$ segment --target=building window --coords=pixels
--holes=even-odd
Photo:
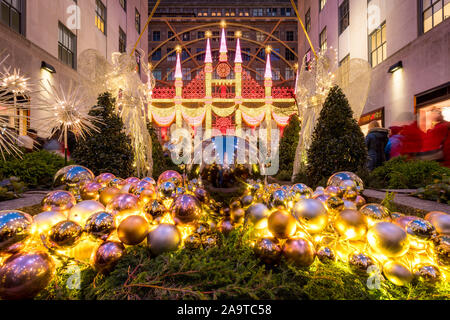
[[[124,53],[126,52],[126,42],[127,44],[126,36],[125,32],[119,27],[119,52]]]
[[[182,41],[190,41],[190,33],[188,32],[186,32],[182,34]]]
[[[423,32],[425,33],[442,22],[444,20],[450,17],[450,0],[422,0],[422,6],[423,14],[422,12],[423,24]]]
[[[186,81],[190,81],[191,79],[191,69],[189,68],[182,68],[182,73],[183,77],[182,79]]]
[[[227,31],[227,41],[234,41],[234,31]]]
[[[257,31],[256,34],[256,41],[260,42],[264,42],[266,37],[264,33]]]
[[[258,9],[253,9],[253,16],[263,16],[263,9],[261,8],[256,8]]]
[[[196,56],[196,60],[199,61],[203,61],[205,58],[205,53],[203,52],[203,48],[196,48],[197,55]]]
[[[339,7],[339,35],[342,34],[349,25],[349,2],[348,0],[344,0],[340,6]]]
[[[325,26],[324,28],[320,34],[319,38],[320,40],[320,49],[321,51],[325,51],[327,48],[327,29]]]
[[[242,57],[243,61],[250,61],[250,55],[251,49],[249,48],[242,48]]]
[[[76,40],[76,36],[66,27],[60,22],[58,26],[59,31],[58,44],[58,56],[59,60],[73,68],[75,68],[75,64]]]
[[[242,38],[247,39],[251,39],[251,36],[249,31],[245,31],[243,32],[242,33]]]
[[[141,32],[141,17],[139,12],[136,8],[135,10],[135,27],[138,33],[140,34]]]
[[[285,59],[289,61],[293,61],[295,60],[295,56],[293,52],[291,52],[296,50],[294,49],[296,48],[292,48],[291,47],[292,51],[286,48],[285,51]]]
[[[311,27],[311,13],[309,8],[305,15],[305,27],[307,32],[309,32]]]
[[[96,0],[96,8],[95,12],[96,14],[95,19],[95,23],[97,27],[102,33],[106,34],[106,8],[100,0]]]
[[[170,41],[175,41],[174,32],[170,31],[168,31],[167,36],[169,40],[170,38]]]
[[[156,68],[153,72],[153,74],[155,78],[155,80],[162,80],[162,74],[161,70],[157,69]]]
[[[305,55],[305,68],[306,70],[310,70],[310,67],[312,58],[311,53],[311,49],[308,49],[308,50]]]
[[[349,76],[350,62],[349,64],[350,59],[350,55],[349,54],[341,60],[339,64],[339,73],[341,78],[341,82],[344,87],[347,87],[349,84]]]
[[[369,50],[370,54],[369,58],[371,62],[372,67],[375,67],[387,58],[386,30],[386,23],[384,23],[369,36]]]
[[[265,70],[264,68],[255,68],[256,74],[256,80],[260,81],[264,80]]]
[[[174,76],[174,72],[172,68],[168,68],[167,71],[167,79],[168,81],[172,81],[175,80]]]
[[[266,13],[267,11],[267,16],[277,16],[277,8],[267,8]]]
[[[280,49],[278,48],[273,48],[272,51],[271,56],[271,60],[275,61],[279,61],[280,59]]]
[[[119,0],[119,2],[121,6],[126,13],[127,10],[127,0]]]
[[[176,51],[172,48],[167,48],[167,52],[168,56],[167,57],[167,61],[176,61]]]
[[[136,72],[140,75],[141,71],[141,56],[139,52],[137,51],[135,51],[136,64],[137,64]]]
[[[257,48],[256,51],[257,49],[257,57],[263,60],[265,60],[265,51],[264,49],[260,49],[259,52]]]
[[[322,11],[325,6],[327,2],[327,0],[319,0],[319,11]]]
[[[273,68],[273,73],[272,71],[273,76],[273,80],[278,81],[279,81],[281,76],[280,69],[278,68]]]
[[[187,48],[187,51],[185,47],[185,49],[183,49],[181,56],[181,60],[183,61],[189,58],[191,50],[191,48]]]
[[[291,8],[281,8],[281,16],[291,16]]]
[[[293,80],[295,78],[295,74],[294,70],[290,68],[286,68],[285,71],[285,79],[288,80]]]
[[[198,31],[197,34],[197,39],[201,39],[205,38],[205,32],[203,31]]]
[[[153,52],[152,57],[152,61],[157,61],[161,60],[161,48],[158,48],[157,50]]]
[[[155,41],[161,41],[161,35],[160,31],[153,31],[153,36],[152,40]]]
[[[22,1],[18,0],[1,0],[1,22],[8,26],[15,31],[22,34]]]
[[[294,31],[286,31],[286,41],[294,41]]]
[[[213,31],[212,34],[212,41],[214,42],[218,42],[220,37],[220,32],[218,31]]]

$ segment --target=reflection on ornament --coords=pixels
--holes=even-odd
[[[326,227],[328,222],[328,215],[325,207],[320,201],[313,199],[302,199],[296,203],[293,209],[293,214],[301,224],[305,227],[308,232],[313,233],[319,233],[323,231]]]
[[[323,247],[319,249],[316,254],[319,259],[322,263],[333,262],[335,261],[336,257],[333,251],[328,247]]]
[[[49,193],[42,199],[41,203],[43,211],[59,211],[66,212],[76,204],[76,200],[72,193],[65,191],[57,190]]]
[[[353,270],[360,273],[367,273],[367,270],[370,266],[375,265],[374,261],[368,256],[362,253],[351,254],[349,261],[349,263]]]
[[[58,248],[69,248],[75,246],[80,239],[81,235],[83,231],[82,227],[76,223],[72,221],[61,221],[52,227],[49,234],[49,239],[52,244]]]
[[[120,192],[120,191],[118,188],[114,187],[105,187],[100,193],[98,201],[105,206],[110,202],[112,198]]]
[[[262,238],[255,243],[254,249],[255,253],[264,263],[269,264],[275,264],[279,262],[281,257],[282,249],[280,245],[279,246],[279,241],[273,238]]]
[[[434,284],[439,282],[441,279],[441,273],[437,267],[432,265],[421,265],[417,266],[414,273],[417,278],[421,281],[428,283]]]
[[[313,245],[308,241],[300,238],[298,239],[288,239],[284,244],[282,250],[283,255],[285,256],[288,261],[293,262],[296,266],[303,267],[307,267],[311,265],[314,261],[315,253]]]
[[[330,196],[326,201],[326,203],[325,204],[329,212],[335,215],[344,209],[344,202],[340,197],[334,196]]]
[[[371,203],[365,205],[361,207],[360,212],[365,216],[368,223],[369,227],[373,225],[378,222],[383,221],[390,222],[391,220],[391,216],[389,211],[387,208],[380,204]]]
[[[31,228],[33,220],[29,214],[16,210],[5,210],[0,212],[0,251],[7,251],[9,247],[15,244],[28,238],[31,232]]]
[[[407,224],[411,221],[416,219],[418,217],[412,216],[401,216],[394,219],[393,218],[393,223],[394,223],[399,226],[406,231]]]
[[[404,286],[410,283],[413,279],[413,275],[411,271],[403,264],[398,262],[390,261],[383,265],[383,272],[387,279],[389,280],[396,285],[400,286]]]
[[[387,222],[380,222],[375,224],[372,228],[370,228],[367,234],[367,239],[370,245],[377,253],[382,254],[388,257],[401,257],[408,251],[409,247],[409,242],[405,231],[399,226],[395,224]]]
[[[233,210],[230,211],[230,215],[231,219],[234,223],[240,223],[244,219],[245,213],[244,209],[240,208]]]
[[[127,194],[118,194],[112,198],[106,207],[106,211],[111,213],[114,215],[130,215],[139,213],[140,209],[139,198],[133,195],[125,193]]]
[[[115,224],[113,215],[109,213],[105,212],[98,212],[93,214],[87,219],[85,227],[86,232],[95,237],[100,239],[105,240],[109,235],[115,228]]]
[[[232,222],[229,220],[225,219],[220,222],[218,227],[220,231],[221,232],[226,235],[230,233],[233,229],[234,228]]]
[[[147,237],[147,243],[153,255],[158,255],[164,252],[177,250],[177,249],[181,242],[181,234],[177,227],[173,225],[164,223],[159,225],[154,229],[150,231]]]
[[[88,169],[82,166],[76,165],[71,165],[65,167],[61,169],[55,174],[54,179],[53,185],[56,186],[76,187],[79,183],[85,180],[93,180],[95,177],[93,173]]]
[[[268,218],[268,229],[274,236],[278,238],[285,239],[291,237],[295,233],[296,229],[296,220],[288,211],[281,209],[273,212]]]
[[[344,239],[351,240],[357,240],[361,239],[365,236],[367,229],[366,222],[364,216],[359,212],[355,210],[349,209],[345,209],[339,213],[335,221],[335,227],[339,233]]]
[[[87,219],[93,214],[97,212],[104,211],[105,207],[99,202],[94,200],[88,200],[80,202],[70,209],[68,216],[68,219],[77,223],[81,226],[84,227]]]
[[[135,215],[131,215],[126,218],[122,221],[118,227],[117,232],[119,238],[124,244],[131,245],[136,245],[140,243],[144,240],[147,235],[149,230],[149,226],[147,220],[141,216]]]
[[[53,275],[55,266],[52,260],[47,253],[41,252],[31,252],[29,253],[18,253],[8,258],[0,268],[0,297],[5,300],[20,299],[31,299],[35,296],[49,284]]]
[[[103,173],[99,175],[94,179],[94,180],[99,183],[104,187],[108,186],[112,180],[116,178],[114,174],[108,173]]]
[[[51,228],[52,227],[59,222],[66,220],[67,220],[66,216],[62,213],[58,211],[45,211],[43,212],[38,214],[34,216],[33,217],[33,222],[32,231],[33,233],[42,234],[46,234]]]
[[[436,230],[437,233],[441,235],[446,235],[450,236],[450,215],[442,212],[430,212],[425,216],[425,220],[429,222],[433,225]]]
[[[426,246],[426,241],[430,240],[435,232],[433,225],[429,222],[425,220],[420,218],[416,218],[416,219],[409,222],[406,227],[406,231],[411,241],[411,247],[418,249],[424,249]]]
[[[125,249],[122,243],[118,242],[109,241],[101,244],[98,248],[95,254],[93,263],[96,270],[102,273],[106,273],[112,270],[123,255]]]
[[[183,224],[192,222],[198,220],[202,212],[201,205],[197,198],[191,195],[185,194],[184,195],[178,196],[175,200],[172,207],[172,212],[174,220],[178,223],[182,223]]]
[[[90,182],[88,183],[83,185],[80,190],[80,195],[83,200],[98,200],[99,196],[99,192],[101,188],[103,188],[102,184],[95,182]]]
[[[158,179],[157,184],[158,187],[165,182],[170,182],[174,183],[176,187],[178,187],[182,185],[183,181],[182,177],[178,172],[171,170],[167,170],[160,175]]]
[[[296,183],[298,184],[294,184],[291,188],[292,193],[293,191],[294,197],[293,201],[299,201],[300,199],[311,198],[313,193],[312,189],[302,183]]]

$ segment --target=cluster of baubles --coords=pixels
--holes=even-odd
[[[331,177],[326,188],[319,187],[314,191],[302,183],[291,186],[266,185],[250,180],[246,192],[226,208],[220,206],[211,198],[198,180],[188,181],[175,171],[167,171],[161,174],[156,182],[152,177],[121,179],[107,172],[96,176],[86,167],[74,165],[60,169],[53,179],[58,189],[47,194],[42,201],[42,212],[33,217],[21,211],[0,211],[0,299],[32,298],[49,284],[58,265],[65,259],[70,258],[90,263],[95,270],[102,273],[109,273],[122,257],[127,246],[143,245],[148,247],[149,254],[154,256],[184,247],[191,250],[219,246],[218,231],[225,235],[238,226],[250,227],[251,235],[249,245],[253,246],[256,254],[267,264],[277,264],[282,256],[299,267],[309,267],[317,258],[323,263],[339,260],[346,261],[357,271],[365,271],[372,265],[379,265],[388,279],[399,285],[407,284],[416,277],[431,283],[441,281],[448,272],[450,245],[450,215],[439,212],[431,212],[423,219],[390,212],[380,204],[366,204],[361,194],[364,184],[354,173],[340,172]]]

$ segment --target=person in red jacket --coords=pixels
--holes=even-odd
[[[436,109],[431,112],[431,116],[432,126],[426,133],[422,149],[421,155],[425,155],[425,157],[422,156],[418,158],[439,161],[445,166],[450,167],[450,140],[448,139],[449,131],[449,122],[445,121],[440,109]]]
[[[405,155],[412,159],[416,154],[422,151],[423,142],[424,138],[424,134],[419,128],[416,120],[411,123],[403,126],[399,133],[403,138],[402,142],[401,151],[400,150],[401,155]]]

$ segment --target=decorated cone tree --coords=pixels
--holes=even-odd
[[[125,178],[134,174],[133,163],[134,158],[130,140],[124,132],[124,126],[122,120],[114,111],[115,98],[114,100],[109,93],[105,93],[98,96],[97,106],[90,110],[89,114],[100,118],[102,123],[98,124],[99,132],[96,132],[89,136],[84,141],[80,141],[73,153],[73,159],[77,164],[85,166],[92,170],[96,174],[108,172],[120,177]]]
[[[293,165],[295,158],[297,145],[299,140],[300,123],[299,119],[297,115],[292,115],[287,126],[284,130],[282,138],[280,139],[279,150],[279,172],[278,177],[282,180],[290,180],[293,170]]]
[[[341,171],[361,172],[365,171],[368,156],[363,133],[353,117],[353,112],[350,107],[347,99],[341,89],[337,85],[330,90],[321,112],[313,134],[311,145],[307,153],[308,160],[307,169],[307,173],[310,184],[315,185],[319,183],[324,184],[327,178],[336,172]]]
[[[152,139],[152,148],[153,170],[153,176],[156,180],[161,173],[167,170],[172,170],[179,171],[179,167],[173,163],[169,155],[165,155],[154,128],[149,123],[147,126],[149,132]]]

